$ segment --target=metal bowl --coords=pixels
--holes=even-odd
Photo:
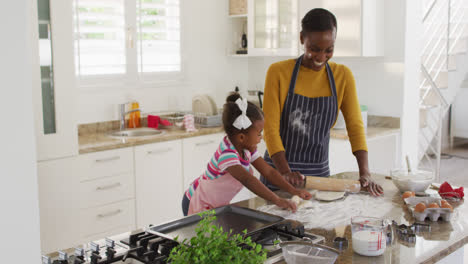
[[[156,130],[151,128],[138,128],[134,129],[130,129],[115,131],[109,133],[108,136],[116,138],[135,138],[144,137],[155,136],[163,134],[164,132],[160,130]]]

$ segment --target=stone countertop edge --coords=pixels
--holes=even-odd
[[[446,241],[442,238],[438,239],[428,239],[431,243],[435,242],[448,245],[441,249],[436,246],[424,252],[419,252],[419,255],[412,255],[417,253],[415,248],[408,248],[403,244],[396,242],[395,245],[390,246],[390,250],[385,252],[384,256],[374,257],[364,257],[354,253],[351,246],[344,252],[340,253],[340,256],[335,263],[387,263],[388,256],[393,257],[391,263],[411,263],[434,264],[468,244],[468,236],[465,230],[467,225],[464,221],[458,222],[458,226],[452,221],[457,221],[456,219],[446,223],[442,221],[429,224],[442,227],[438,231],[437,235],[441,236],[450,235],[450,239]],[[403,217],[410,213],[404,208],[404,204],[400,197],[400,193],[390,180],[386,179],[385,175],[372,173],[372,177],[384,187],[386,195],[393,197],[392,202],[395,206],[402,208],[396,211],[392,210],[391,214],[384,217],[390,219],[396,218],[403,222]],[[255,209],[262,205],[269,203],[259,197],[255,197],[248,200],[240,201],[233,205]],[[335,234],[335,230],[329,230],[313,229],[308,232],[316,233],[325,237],[326,241],[325,245],[333,247],[332,240]],[[358,172],[344,172],[329,176],[333,178],[344,179],[358,179],[359,176]],[[459,219],[465,219],[467,204],[461,203],[458,209]],[[345,235],[351,241],[351,228],[348,224],[346,228]],[[281,197],[289,199],[290,195],[282,191],[275,192]],[[444,229],[443,226],[447,227],[453,224],[459,228],[451,229]],[[403,255],[398,255],[401,253],[400,247],[406,248],[406,250]],[[426,241],[426,237],[417,235],[419,239]],[[452,236],[454,232],[461,233],[455,237]],[[396,253],[399,257],[394,259]],[[420,240],[419,244],[424,242]],[[324,232],[317,232],[320,230]]]
[[[186,132],[183,130],[164,130],[165,134],[156,136],[124,139],[113,138],[102,132],[79,135],[78,139],[79,143],[79,154],[84,154],[108,150],[130,147],[147,144],[162,142],[181,139],[219,133],[223,132],[223,127],[213,127],[211,128],[200,128],[194,132]],[[399,132],[399,128],[368,127],[367,132],[367,138],[369,139],[394,134]],[[330,136],[334,139],[338,139],[347,140],[348,138],[346,130],[333,130],[332,128]]]
[[[97,133],[93,134],[79,135],[78,139],[79,143],[79,154],[83,154],[96,152],[115,149],[130,147],[154,143],[163,142],[187,138],[220,133],[224,132],[222,127],[213,127],[211,128],[198,128],[197,131],[191,132],[187,132],[184,130],[167,130],[163,129],[164,133],[163,135],[124,139],[114,138],[107,135],[107,133]]]

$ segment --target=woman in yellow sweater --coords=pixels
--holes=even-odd
[[[353,75],[351,71],[344,65],[328,62],[333,55],[337,29],[336,18],[332,13],[324,9],[317,8],[308,12],[302,20],[302,30],[300,34],[301,43],[304,47],[304,54],[297,59],[286,60],[272,64],[267,72],[264,95],[264,104],[265,122],[264,135],[268,150],[265,154],[265,161],[272,165],[294,185],[301,186],[305,175],[328,177],[330,174],[328,160],[330,130],[335,123],[339,109],[343,112],[353,152],[358,162],[361,186],[368,188],[370,193],[377,196],[383,194],[383,188],[371,180],[368,165],[368,156],[365,133]],[[272,189],[276,188],[262,177],[262,182]]]

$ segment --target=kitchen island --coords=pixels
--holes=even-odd
[[[467,205],[461,201],[456,204],[455,212],[456,213],[450,222],[444,222],[440,220],[436,222],[425,221],[431,225],[431,233],[416,234],[416,244],[411,244],[399,240],[395,237],[391,246],[388,246],[383,256],[369,257],[361,256],[353,252],[351,234],[351,226],[339,227],[333,230],[328,230],[320,228],[307,229],[308,232],[324,236],[326,240],[324,244],[333,247],[333,240],[336,236],[336,230],[345,228],[345,232],[344,236],[348,239],[349,245],[347,249],[342,251],[336,263],[435,263],[458,250],[463,250],[463,248],[468,241],[468,223],[467,219],[468,215]],[[393,207],[391,211],[385,215],[385,218],[396,221],[399,224],[411,225],[415,222],[410,211],[406,208],[399,192],[390,179],[386,179],[384,175],[372,174],[373,179],[383,186],[385,193],[384,195],[390,198]],[[266,200],[257,197],[236,203],[239,206],[255,209],[266,204]],[[353,179],[358,179],[358,173],[340,173],[331,177]],[[280,196],[289,197],[280,192]]]

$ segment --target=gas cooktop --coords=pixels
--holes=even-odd
[[[167,263],[167,259],[172,249],[177,246],[177,242],[167,238],[162,237],[156,234],[140,230],[135,232],[129,232],[108,238],[95,241],[88,243],[76,248],[57,252],[57,253],[42,257],[42,264],[104,264],[117,263],[136,264],[140,263],[147,264],[162,264]],[[278,240],[282,242],[287,241],[307,240],[316,243],[320,243],[324,241],[324,237],[305,232],[303,225],[298,222],[289,220],[286,220],[282,222],[250,234],[251,240],[268,250],[267,259],[266,263],[275,263],[283,259],[281,249],[274,242]]]

